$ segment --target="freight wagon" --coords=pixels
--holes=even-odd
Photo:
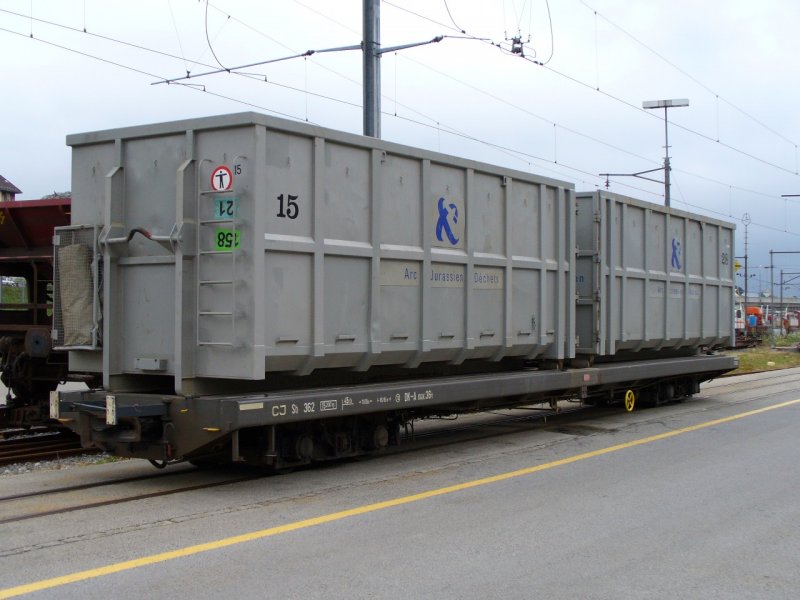
[[[54,227],[68,225],[70,221],[70,198],[61,198],[21,201],[12,200],[0,202],[0,379],[7,390],[4,406],[0,406],[0,428],[26,428],[36,425],[50,424],[49,419],[49,394],[59,383],[67,378],[67,353],[52,350],[51,331],[53,283],[53,254],[52,239]]]
[[[244,113],[68,136],[73,155],[72,224],[56,230],[54,345],[69,354],[70,371],[102,376],[102,388],[52,394],[51,415],[79,433],[84,444],[163,465],[172,461],[237,461],[278,467],[374,451],[398,442],[400,427],[416,418],[577,397],[588,402],[666,401],[695,393],[700,383],[736,367],[735,359],[708,353],[715,347],[733,344],[733,224],[604,193],[576,195],[570,183],[414,148],[251,113]]]

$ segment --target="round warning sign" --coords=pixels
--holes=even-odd
[[[225,191],[231,188],[233,181],[233,175],[231,170],[227,166],[221,165],[214,169],[211,176],[211,186],[214,191]]]

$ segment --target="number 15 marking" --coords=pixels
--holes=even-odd
[[[286,200],[284,200],[284,194],[280,194],[277,198],[279,202],[279,212],[277,213],[277,217],[282,218],[296,219],[299,214],[299,206],[297,202],[298,196],[289,194],[286,195]]]

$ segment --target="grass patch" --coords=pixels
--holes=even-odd
[[[760,347],[738,350],[733,350],[725,353],[739,358],[739,368],[729,373],[731,375],[736,375],[755,372],[800,367],[800,352],[795,349],[789,350],[777,350],[768,346],[760,346]]]

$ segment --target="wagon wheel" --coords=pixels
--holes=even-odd
[[[628,412],[632,412],[635,408],[636,396],[633,390],[626,390],[624,401],[625,409]]]

